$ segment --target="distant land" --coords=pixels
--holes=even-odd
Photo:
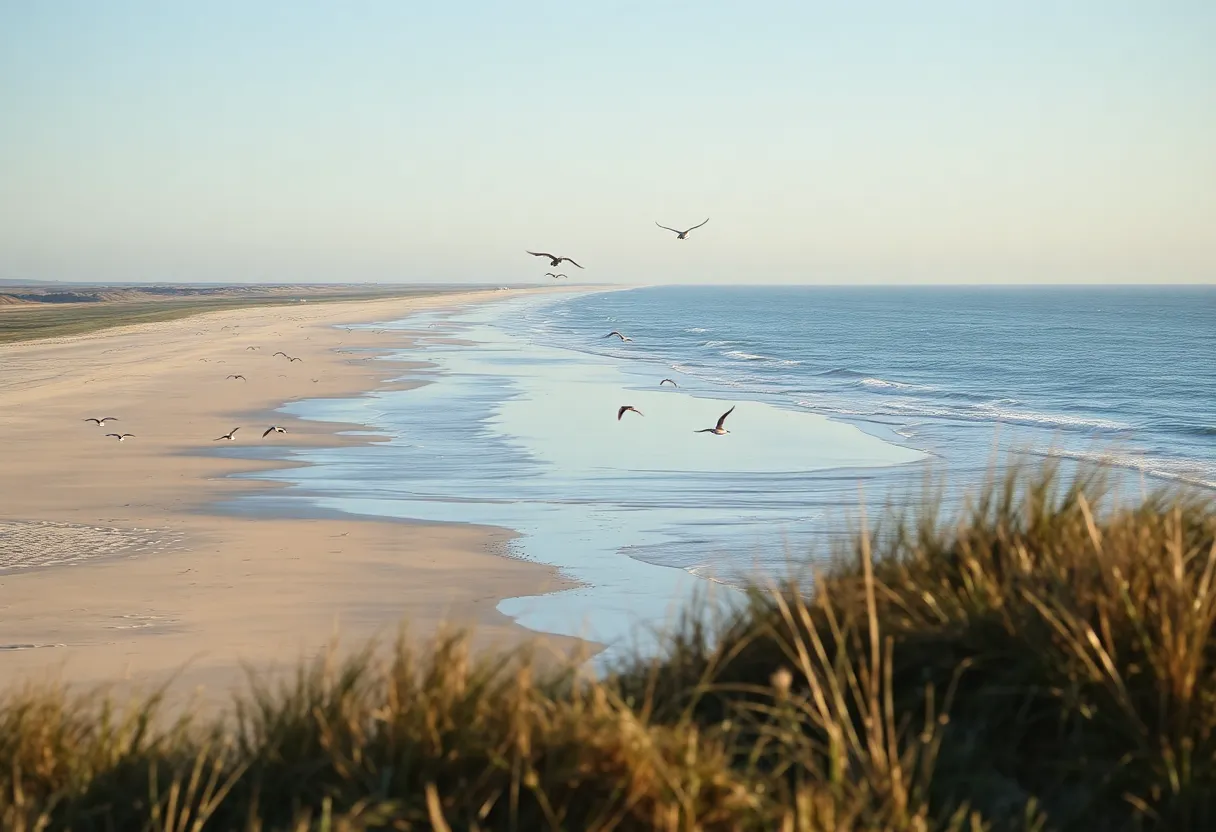
[[[359,301],[518,287],[427,284],[392,285],[388,284],[141,284],[31,283],[0,279],[0,343],[74,335],[130,324],[169,320],[207,312],[253,306],[316,302]]]

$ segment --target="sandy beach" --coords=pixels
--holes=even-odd
[[[336,435],[351,425],[295,420],[274,414],[275,408],[292,399],[352,395],[387,385],[398,369],[345,349],[402,346],[402,334],[343,329],[335,325],[398,319],[413,311],[504,298],[520,292],[475,292],[428,297],[234,310],[80,336],[0,346],[0,427],[6,442],[0,477],[0,687],[49,678],[88,684],[111,682],[146,686],[174,679],[175,689],[225,694],[254,670],[294,667],[299,657],[318,655],[338,636],[346,646],[393,637],[404,619],[413,638],[427,637],[445,622],[476,627],[478,645],[510,644],[533,635],[494,609],[501,598],[549,591],[567,586],[550,567],[509,559],[495,552],[510,538],[502,529],[467,525],[235,516],[214,509],[216,501],[273,484],[226,475],[282,464],[215,457],[216,439],[238,425],[237,444],[304,445],[368,440]],[[260,437],[270,424],[281,424],[289,433]],[[553,637],[552,646],[565,650],[577,642]],[[121,443],[104,435],[111,432],[135,434]],[[102,428],[83,419],[117,417]],[[278,350],[302,360],[290,362]]]

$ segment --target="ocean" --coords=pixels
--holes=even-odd
[[[380,392],[354,399],[294,402],[284,409],[299,417],[359,422],[386,440],[365,446],[293,450],[289,459],[311,463],[269,474],[290,487],[271,499],[303,500],[315,510],[504,526],[520,533],[511,554],[555,566],[582,586],[566,592],[503,601],[499,609],[535,630],[591,637],[617,650],[642,644],[690,603],[730,603],[744,582],[772,580],[807,562],[825,558],[857,525],[863,503],[870,516],[889,505],[913,505],[935,482],[949,511],[998,466],[1051,456],[1071,472],[1077,463],[1102,462],[1119,489],[1137,494],[1167,484],[1216,490],[1216,289],[1198,288],[986,288],[664,287],[567,295],[540,295],[378,324],[418,336],[414,346],[381,360],[427,360],[432,366],[402,376],[436,382],[414,390]],[[732,406],[725,436],[700,433]],[[641,409],[617,420],[619,405]],[[633,340],[604,337],[617,329]]]

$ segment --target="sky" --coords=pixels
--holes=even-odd
[[[1216,3],[1206,0],[937,0],[621,2],[480,1],[187,3],[0,0],[0,278],[39,280],[507,282],[541,281],[549,267],[524,249],[567,253],[587,268],[572,275],[588,281],[638,283],[1216,283]],[[653,224],[685,227],[711,221],[682,242]]]

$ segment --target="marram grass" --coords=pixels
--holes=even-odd
[[[1092,478],[1063,483],[1048,469],[992,484],[950,525],[923,511],[919,519],[864,533],[822,573],[751,591],[748,606],[726,621],[690,614],[666,639],[662,656],[622,662],[604,678],[536,663],[527,651],[473,658],[462,635],[445,635],[421,653],[402,644],[386,658],[370,649],[354,658],[302,667],[292,683],[271,688],[254,686],[222,717],[166,720],[157,697],[121,704],[44,688],[13,695],[0,705],[0,827],[15,830],[855,830],[1198,830],[1216,826],[1216,509],[1181,492],[1154,496],[1130,506],[1111,506]]]

